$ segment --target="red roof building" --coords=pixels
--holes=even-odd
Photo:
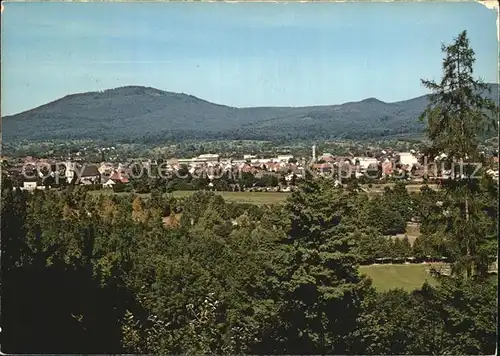
[[[108,178],[116,182],[127,183],[129,182],[128,178],[124,176],[121,172],[115,171],[114,171],[112,175]]]
[[[382,174],[385,175],[389,175],[393,174],[393,163],[389,161],[386,161],[382,163]]]

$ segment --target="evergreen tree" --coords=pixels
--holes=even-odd
[[[474,52],[470,47],[466,31],[462,31],[452,44],[441,46],[445,56],[443,60],[443,77],[439,83],[427,80],[422,80],[423,85],[431,91],[429,105],[420,118],[426,122],[428,138],[432,141],[430,150],[433,154],[444,153],[447,157],[447,162],[452,168],[452,179],[443,183],[447,198],[444,202],[443,211],[447,222],[443,232],[443,239],[451,241],[456,249],[454,268],[454,273],[469,278],[473,275],[484,276],[493,257],[484,252],[486,246],[492,246],[489,219],[478,197],[478,193],[481,189],[478,178],[478,173],[474,172],[475,164],[481,163],[482,158],[478,149],[480,140],[495,126],[494,115],[498,110],[494,102],[483,96],[487,88],[483,82],[473,76]]]
[[[289,243],[283,247],[283,255],[276,261],[274,278],[280,281],[277,286],[280,297],[280,316],[284,323],[277,345],[282,345],[271,352],[314,354],[349,353],[348,335],[355,327],[355,320],[360,311],[360,306],[368,281],[359,275],[357,269],[358,257],[352,250],[355,244],[352,234],[352,226],[343,222],[344,214],[347,210],[347,194],[341,190],[334,188],[330,181],[323,179],[312,180],[308,179],[298,192],[293,193],[286,206],[291,222],[288,238]]]

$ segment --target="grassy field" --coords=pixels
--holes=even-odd
[[[284,202],[286,198],[290,195],[290,193],[280,192],[215,192],[216,194],[220,194],[227,202],[249,203],[261,205],[266,204],[275,204]],[[185,197],[190,195],[194,193],[194,191],[174,191],[173,194],[174,197]]]
[[[412,291],[421,287],[425,281],[427,281],[432,284],[434,280],[427,271],[431,266],[438,267],[443,265],[435,262],[435,264],[387,264],[364,266],[360,266],[360,272],[366,275],[372,279],[375,288],[380,291],[385,291],[396,288],[401,288],[407,291]]]
[[[396,184],[394,183],[387,183],[383,184],[373,184],[370,188],[368,184],[363,184],[360,186],[368,192],[368,193],[372,193],[374,194],[379,193],[383,193],[386,186],[387,187],[391,187],[391,188]],[[424,184],[408,184],[407,183],[406,188],[409,193],[413,193],[414,192],[418,193],[423,185]],[[429,188],[434,189],[438,189],[438,186],[435,184],[428,184]]]
[[[284,202],[285,200],[291,193],[279,192],[226,192],[220,191],[222,192],[213,192],[222,196],[225,200],[229,202],[248,203],[261,205],[266,204],[275,204]],[[112,189],[100,189],[102,190],[90,191],[90,194],[100,195],[101,194],[108,195],[113,194],[120,196],[128,195],[134,193],[128,192],[114,193]],[[192,195],[196,191],[175,191],[171,194],[177,198],[186,197]],[[148,198],[151,194],[137,194],[143,198]]]

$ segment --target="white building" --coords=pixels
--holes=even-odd
[[[194,158],[183,158],[181,159],[177,159],[177,164],[189,164],[198,162],[198,160]]]
[[[198,158],[199,160],[212,161],[218,161],[220,156],[218,155],[220,154],[201,154],[203,155],[199,155]]]
[[[418,163],[418,159],[410,152],[401,152],[399,155],[399,160],[401,164],[410,166],[417,165]]]
[[[23,185],[22,190],[26,190],[31,191],[37,189],[37,183],[36,181],[32,182],[26,181],[22,183],[24,184]]]
[[[446,159],[447,157],[448,156],[444,153],[441,153],[441,154],[437,156],[433,159],[438,160]]]
[[[111,188],[116,184],[112,179],[108,179],[103,185],[103,187],[107,188]]]
[[[65,172],[65,177],[68,183],[70,183],[73,179],[75,175],[75,170],[76,166],[74,162],[66,162],[65,167],[66,167]]]
[[[325,160],[325,161],[333,159],[335,157],[330,153],[323,153],[319,158],[319,160]]]
[[[268,158],[265,158],[261,159],[253,159],[252,158],[251,163],[258,164],[263,164],[272,163],[273,161],[273,160]]]
[[[294,158],[294,156],[292,155],[278,155],[277,158],[278,161],[284,162],[288,162],[289,160]]]
[[[378,161],[376,158],[368,157],[358,157],[353,160],[355,161],[359,161],[359,164],[360,168],[365,169],[367,169],[370,165],[372,166],[376,166],[378,165]]]

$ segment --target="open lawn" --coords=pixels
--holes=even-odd
[[[421,287],[426,280],[431,284],[435,282],[428,272],[428,271],[432,266],[438,268],[445,265],[440,263],[434,263],[432,264],[386,264],[363,266],[360,267],[360,272],[366,275],[372,279],[375,288],[380,291],[386,291],[390,289],[401,288],[407,291],[412,291]]]
[[[396,183],[385,183],[383,184],[373,184],[370,188],[368,184],[362,184],[361,187],[366,190],[369,194],[372,194],[383,193],[386,186],[387,187],[393,188],[395,184]],[[408,184],[407,183],[406,188],[409,193],[419,193],[421,188],[424,184]],[[429,188],[436,190],[439,189],[438,185],[434,184],[428,184]]]
[[[248,203],[261,205],[266,204],[278,204],[284,202],[285,200],[291,193],[279,192],[226,192],[223,191],[219,192],[213,192],[222,196],[225,200],[229,202]],[[99,195],[100,194],[114,194],[118,196],[133,194],[132,192],[126,192],[114,193],[112,189],[100,189],[102,190],[90,191],[91,194]],[[186,197],[192,195],[196,191],[175,191],[171,194],[177,198]],[[149,198],[150,194],[137,194],[143,198]]]
[[[248,203],[261,205],[266,204],[278,204],[284,202],[285,200],[291,193],[279,192],[215,192],[216,194],[220,194],[225,200],[229,202]],[[174,197],[185,197],[190,195],[194,193],[194,191],[174,191],[173,194]]]

